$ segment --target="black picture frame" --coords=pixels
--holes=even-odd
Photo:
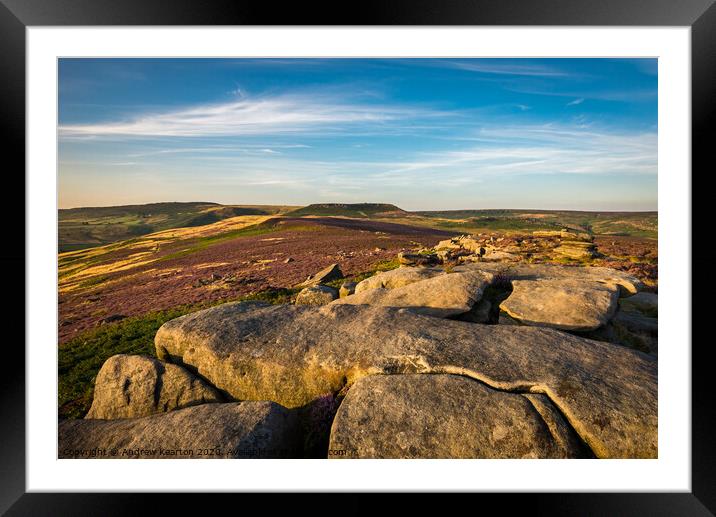
[[[355,5],[257,2],[222,0],[203,2],[187,0],[53,0],[0,0],[0,100],[6,164],[8,156],[14,158],[15,193],[25,192],[24,182],[16,171],[25,169],[25,30],[27,26],[140,25],[460,25],[691,26],[692,114],[692,193],[695,180],[712,170],[709,151],[716,141],[714,118],[716,107],[716,11],[713,0],[475,0],[430,1],[422,0],[363,1]],[[715,425],[709,354],[712,340],[697,341],[694,337],[692,351],[692,491],[688,493],[556,494],[480,495],[510,512],[522,507],[531,513],[558,515],[713,515],[716,511],[716,447],[711,435]],[[22,349],[6,340],[0,382],[0,424],[3,433],[0,443],[0,511],[12,515],[120,515],[150,508],[161,500],[162,506],[170,499],[187,511],[205,507],[205,501],[193,495],[83,494],[49,494],[25,493],[25,356]],[[8,235],[14,246],[5,248],[0,256],[6,271],[25,271],[25,281],[31,273],[25,263],[24,230],[16,223]],[[348,494],[322,499],[316,510],[339,506],[342,513],[363,513],[377,504],[367,496]],[[13,290],[16,310],[33,310],[20,303],[18,293],[25,292],[17,273],[7,280],[7,288]],[[402,512],[423,506],[423,497],[414,495],[402,504]],[[708,306],[693,304],[692,321],[704,321]],[[691,255],[692,269],[707,270],[706,255]],[[288,503],[284,497],[272,496],[270,501],[261,501],[276,510]],[[243,494],[242,505],[256,505],[255,496]],[[12,195],[16,203],[24,203],[24,195]],[[692,218],[695,225],[701,220],[694,211]],[[465,498],[453,495],[452,504]],[[671,344],[687,349],[688,343]],[[691,284],[690,272],[683,279]]]

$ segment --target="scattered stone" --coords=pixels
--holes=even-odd
[[[481,297],[484,290],[493,279],[493,275],[486,273],[444,273],[428,279],[391,289],[381,288],[366,290],[349,297],[336,300],[334,304],[372,305],[407,309],[420,314],[443,318],[467,313]]]
[[[339,290],[339,297],[342,298],[354,294],[356,289],[357,283],[355,282],[344,282],[341,286]]]
[[[331,287],[320,285],[305,288],[298,293],[295,303],[297,305],[325,305],[337,299],[338,297],[338,291]]]
[[[289,263],[294,262],[295,258],[294,260],[292,257],[288,257],[282,261],[284,262],[282,263]]]
[[[579,458],[590,457],[589,451],[581,445],[576,433],[560,415],[547,397],[541,398],[542,411],[549,416],[552,426],[546,425],[542,414],[525,395],[493,389],[478,381],[457,375],[373,375],[361,379],[351,386],[336,415],[331,431],[329,451],[345,451],[346,455],[332,454],[329,458]]]
[[[166,459],[177,458],[215,459],[222,458],[264,458],[301,457],[301,444],[296,442],[300,432],[295,414],[276,403],[263,401],[211,403],[139,418],[108,420],[66,420],[60,422],[58,432],[59,458],[109,458],[113,459],[144,458]],[[92,456],[92,450],[100,453]]]
[[[333,304],[317,307],[242,302],[230,303],[186,315],[165,323],[156,334],[155,345],[159,359],[189,365],[215,386],[239,400],[272,400],[287,407],[302,407],[327,393],[336,393],[365,376],[377,374],[455,373],[478,380],[495,390],[544,394],[569,420],[570,425],[599,458],[641,458],[657,456],[657,361],[648,355],[605,342],[595,341],[552,329],[527,326],[485,325],[427,317],[398,309],[361,305]]]
[[[216,390],[181,367],[161,362],[154,358],[145,356],[119,354],[111,357],[104,363],[96,378],[92,405],[85,419],[109,419],[141,417],[209,402],[219,402],[223,399]]]
[[[342,278],[343,276],[338,264],[331,264],[314,275],[309,276],[307,280],[297,286],[300,287],[309,287],[316,286],[322,283]]]
[[[607,285],[594,282],[587,283],[571,279],[557,280],[516,280],[512,282],[513,290],[509,297],[501,303],[500,308],[506,312],[513,318],[526,325],[545,326],[563,330],[578,331],[593,330],[602,326],[613,316],[618,305],[619,289],[614,285]]]

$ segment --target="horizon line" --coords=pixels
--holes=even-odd
[[[658,213],[658,208],[651,210],[613,209],[587,209],[565,208],[514,208],[510,207],[492,208],[454,208],[432,209],[416,209],[410,210],[404,209],[392,203],[382,202],[316,202],[303,205],[298,205],[277,203],[273,204],[265,203],[233,203],[229,204],[210,201],[153,201],[144,203],[134,203],[115,205],[105,205],[62,207],[58,206],[57,210],[73,210],[86,209],[117,208],[137,206],[143,206],[159,204],[208,204],[220,206],[254,206],[258,207],[267,206],[277,206],[303,208],[313,205],[360,205],[364,204],[385,205],[392,205],[401,210],[409,213],[430,212],[486,211],[493,210],[529,211],[566,212],[599,212],[620,213],[624,212],[637,213]]]

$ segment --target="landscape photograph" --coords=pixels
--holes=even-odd
[[[58,458],[93,459],[633,459],[658,458],[658,354],[657,59],[622,58],[64,58],[58,60],[57,363]]]

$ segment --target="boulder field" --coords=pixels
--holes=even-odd
[[[606,341],[637,322],[643,332],[657,332],[643,318],[655,319],[656,297],[639,295],[633,303],[624,303],[642,287],[637,279],[612,269],[480,262],[460,265],[446,271],[437,267],[402,267],[364,279],[338,299],[333,292],[325,305],[297,304],[272,305],[259,302],[228,303],[167,321],[154,337],[157,359],[117,355],[106,362],[97,378],[94,403],[85,420],[60,422],[60,456],[77,458],[90,445],[107,448],[172,448],[197,450],[211,440],[228,457],[303,457],[307,433],[318,434],[324,457],[363,458],[657,458],[657,362],[654,355]],[[511,320],[509,325],[495,324],[497,313]]]

